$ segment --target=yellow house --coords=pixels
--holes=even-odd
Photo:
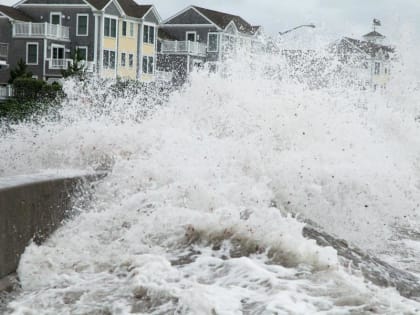
[[[95,28],[95,47],[97,59],[97,67],[99,75],[106,78],[112,78],[135,79],[146,82],[155,80],[157,33],[157,28],[161,19],[153,5],[139,5],[132,0],[109,0],[104,7],[95,13],[95,21],[99,21]]]

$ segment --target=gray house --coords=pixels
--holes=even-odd
[[[330,47],[330,51],[338,56],[338,58],[343,64],[347,64],[349,68],[354,70],[355,75],[358,79],[358,85],[365,87],[369,87],[374,90],[387,88],[386,87],[391,77],[392,60],[395,49],[388,45],[383,45],[384,36],[376,31],[373,31],[363,36],[363,40],[345,37],[333,43]]]
[[[54,80],[61,77],[62,70],[67,68],[74,52],[78,50],[83,58],[87,72],[98,73],[101,77],[114,78],[119,77],[149,81],[154,80],[156,63],[157,31],[160,18],[153,5],[139,5],[133,0],[22,0],[13,7],[0,6],[0,85],[8,82],[10,69],[22,58],[35,77],[46,80]]]
[[[161,23],[159,33],[158,60],[158,69],[164,71],[170,71],[174,72],[174,77],[181,82],[185,79],[188,73],[192,71],[195,67],[201,67],[204,63],[208,63],[210,69],[217,69],[219,63],[230,56],[235,55],[240,48],[251,49],[260,44],[259,35],[261,35],[262,30],[260,26],[253,26],[248,22],[239,16],[194,6],[190,6]]]

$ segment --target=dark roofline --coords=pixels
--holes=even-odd
[[[242,33],[247,33],[253,35],[256,31],[252,25],[241,17],[237,15],[209,9],[197,6],[190,6],[210,20],[220,28],[224,29],[233,21],[238,29]]]
[[[9,6],[1,5],[0,6],[0,12],[7,16],[8,17],[14,20],[29,22],[33,21],[34,20],[23,12],[18,9]]]

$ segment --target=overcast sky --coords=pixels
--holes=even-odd
[[[136,0],[142,4],[154,4],[162,18],[165,19],[187,6],[192,4],[212,9],[239,15],[253,24],[258,25],[263,25],[266,33],[273,35],[280,31],[284,31],[297,25],[311,23],[316,24],[316,30],[302,29],[297,33],[309,32],[321,36],[337,37],[348,36],[358,37],[370,31],[373,17],[381,20],[382,26],[379,30],[392,43],[405,38],[420,44],[420,0],[210,0]],[[13,5],[17,0],[0,0],[1,4]]]

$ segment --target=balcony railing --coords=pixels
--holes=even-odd
[[[46,23],[48,22],[42,23],[20,22],[13,24],[13,37],[18,38],[49,38],[61,40],[69,40],[69,28],[64,26],[54,24]]]
[[[162,42],[161,51],[161,53],[166,54],[188,54],[200,56],[204,56],[206,55],[206,51],[207,45],[199,42],[187,41],[169,41],[167,40]]]
[[[67,59],[50,59],[49,62],[49,68],[52,69],[67,69],[68,67],[69,60]]]
[[[7,58],[8,56],[8,44],[6,43],[0,43],[0,58]]]

